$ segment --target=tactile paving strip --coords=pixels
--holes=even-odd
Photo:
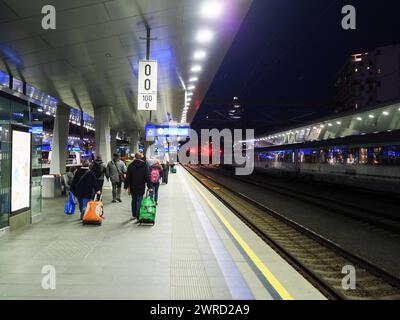
[[[213,300],[213,297],[212,292],[210,287],[171,287],[171,299],[176,300]]]
[[[36,258],[84,258],[92,251],[94,247],[96,247],[99,242],[94,241],[70,240],[55,240],[37,254]]]

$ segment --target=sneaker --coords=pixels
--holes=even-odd
[[[112,200],[112,203],[117,203],[117,201],[116,200]]]
[[[117,199],[118,202],[122,203],[122,200],[121,199]]]

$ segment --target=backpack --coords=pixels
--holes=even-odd
[[[103,170],[102,166],[98,163],[94,162],[96,163],[93,163],[91,170],[94,174],[96,178],[97,179],[98,179],[102,176],[103,172]]]
[[[151,168],[150,175],[150,179],[151,183],[155,184],[159,183],[160,179],[160,174],[158,169],[156,168]]]

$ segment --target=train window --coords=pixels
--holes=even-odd
[[[320,158],[320,150],[310,149],[312,150],[301,150],[300,153],[300,162],[303,163],[318,163]]]
[[[383,152],[382,159],[382,164],[384,165],[399,166],[400,164],[400,146],[392,146],[390,147],[385,147]]]
[[[346,164],[347,162],[347,158],[348,150],[344,148],[331,148],[333,149],[329,149],[325,150],[325,163],[332,165]]]
[[[382,164],[383,160],[383,153],[384,149],[381,147],[377,147],[375,148],[371,148],[369,154],[369,161],[368,161],[370,165],[378,165]]]
[[[359,154],[359,164],[363,164],[362,165],[368,164],[368,149],[366,148],[361,148]]]
[[[349,149],[347,153],[346,162],[347,165],[354,165],[358,164],[359,160],[359,149],[353,148],[351,149]]]

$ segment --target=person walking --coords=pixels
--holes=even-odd
[[[96,177],[96,180],[100,189],[101,193],[103,188],[106,171],[106,167],[104,163],[103,162],[101,155],[98,155],[95,161],[94,161],[90,167],[91,171],[93,172]]]
[[[138,153],[135,156],[135,160],[130,164],[128,168],[124,187],[128,192],[132,199],[131,206],[133,220],[134,219],[138,220],[139,216],[139,212],[145,191],[146,184],[150,192],[152,192],[152,184],[150,180],[148,168],[142,154]]]
[[[163,169],[161,165],[159,160],[155,160],[152,166],[150,166],[149,170],[150,180],[153,187],[153,191],[150,195],[151,199],[152,197],[155,202],[157,206],[158,204],[158,193],[160,184],[160,180],[163,174]]]
[[[165,160],[162,167],[163,167],[163,172],[162,183],[164,184],[168,184],[168,178],[170,167],[168,159],[165,159]]]
[[[71,190],[71,185],[75,174],[77,170],[77,168],[75,167],[71,167],[67,170],[69,171],[65,174],[64,175],[64,183],[66,190],[66,194],[68,194]]]
[[[78,201],[80,213],[80,220],[82,220],[87,206],[89,201],[91,201],[96,193],[101,195],[100,189],[97,183],[97,180],[93,172],[89,169],[89,165],[90,165],[88,160],[84,160],[81,168],[79,168],[75,174],[71,184],[71,190],[74,195]]]
[[[122,202],[121,198],[121,194],[122,184],[125,180],[125,174],[127,173],[127,169],[124,163],[120,158],[118,154],[113,154],[113,160],[108,163],[106,170],[106,176],[108,180],[111,180],[112,186],[112,203]]]

